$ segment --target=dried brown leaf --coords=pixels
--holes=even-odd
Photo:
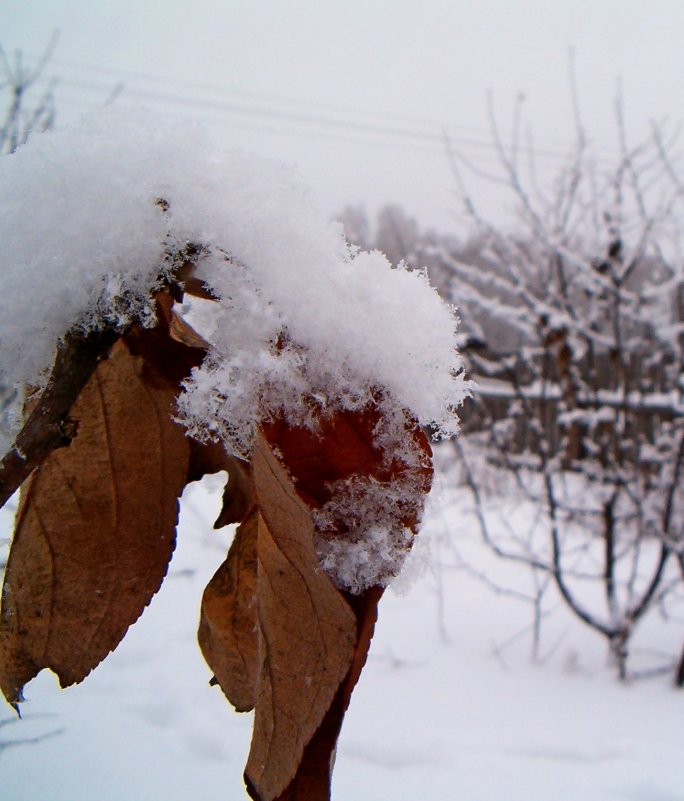
[[[387,454],[376,444],[374,432],[380,423],[382,412],[377,406],[370,405],[358,411],[340,410],[320,420],[316,429],[292,426],[282,417],[264,426],[264,435],[280,454],[294,480],[299,495],[312,507],[317,508],[329,500],[332,483],[355,475],[370,476],[380,483],[387,483],[399,474],[406,472],[406,465],[392,454]],[[405,425],[405,437],[420,457],[412,471],[416,484],[426,495],[429,491],[433,475],[430,443],[422,430],[408,414]],[[418,521],[413,519],[405,521],[406,527],[415,528]]]
[[[243,519],[254,504],[254,493],[248,464],[236,458],[231,458],[226,468],[229,478],[223,494],[222,508],[213,527],[217,529],[230,524],[239,522]]]
[[[254,733],[245,776],[250,795],[260,801],[274,801],[296,777],[305,751],[328,712],[353,662],[357,638],[356,617],[345,600],[319,566],[313,547],[314,530],[310,507],[301,500],[290,477],[262,436],[253,450],[252,465],[256,495],[260,510],[257,541],[258,569],[258,599],[261,663],[256,692]]]
[[[169,322],[169,332],[171,337],[175,340],[190,347],[199,348],[205,350],[209,349],[209,343],[185,320],[177,313],[172,312]]]
[[[188,481],[199,480],[203,475],[224,471],[228,473],[228,480],[224,490],[221,510],[214,524],[215,529],[243,521],[254,504],[254,495],[248,463],[228,454],[221,442],[201,443],[191,439],[190,467]]]
[[[206,354],[206,348],[199,343],[204,340],[185,322],[183,341],[176,337],[172,327],[176,315],[173,309],[173,299],[168,292],[160,292],[156,298],[158,324],[153,328],[134,327],[126,333],[124,338],[130,351],[134,355],[143,357],[142,375],[149,384],[160,387],[172,388],[175,393],[179,392],[181,383],[190,373],[193,368],[201,364]],[[195,344],[190,344],[191,339],[195,339]]]
[[[216,301],[220,299],[215,293],[209,285],[199,278],[193,276],[183,280],[183,288],[185,293],[205,300]]]
[[[23,491],[6,572],[0,616],[0,688],[12,704],[21,699],[22,686],[45,667],[54,670],[63,687],[82,680],[121,640],[129,626],[137,619],[161,584],[175,543],[178,500],[188,474],[189,444],[182,428],[171,420],[175,381],[143,359],[132,356],[123,340],[115,346],[110,359],[101,363],[71,411],[79,422],[78,435],[70,447],[53,453],[34,474]]]
[[[342,723],[354,689],[366,660],[377,617],[377,607],[383,592],[382,587],[373,587],[362,594],[355,596],[349,595],[345,596],[357,618],[358,638],[351,667],[322,722],[312,739],[306,747],[296,776],[275,801],[329,801],[332,772],[336,745]]]
[[[198,638],[205,660],[214,673],[215,680],[238,712],[250,711],[254,707],[258,670],[257,548],[258,511],[255,507],[238,528],[226,559],[208,584],[203,595]]]

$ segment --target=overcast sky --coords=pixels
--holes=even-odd
[[[8,53],[20,48],[31,58],[41,53],[54,29],[61,35],[49,72],[60,78],[56,105],[62,122],[105,101],[114,87],[124,85],[115,103],[142,103],[166,115],[193,116],[219,127],[229,143],[294,163],[330,213],[348,203],[363,204],[370,212],[385,202],[399,203],[422,220],[443,230],[456,223],[459,213],[442,141],[444,130],[467,156],[485,168],[492,163],[493,153],[487,127],[487,92],[491,92],[503,126],[509,122],[517,95],[525,94],[525,112],[543,162],[552,168],[573,135],[568,86],[568,49],[573,46],[582,115],[591,138],[608,152],[616,146],[613,108],[617,79],[621,78],[628,129],[637,138],[653,120],[681,120],[684,79],[684,2],[680,0],[450,0],[345,0],[270,0],[96,0],[0,0],[0,41]],[[489,204],[497,206],[496,191],[489,189]]]

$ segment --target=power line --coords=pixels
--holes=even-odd
[[[490,137],[492,132],[485,128],[440,120],[423,118],[395,112],[381,112],[350,106],[319,102],[269,93],[261,93],[214,83],[190,81],[182,79],[171,79],[160,75],[118,68],[87,64],[76,61],[52,59],[51,64],[57,67],[62,66],[80,73],[107,75],[117,78],[169,86],[184,87],[196,94],[203,91],[218,94],[223,98],[233,95],[242,98],[251,99],[258,103],[266,103],[305,108],[309,113],[313,109],[323,110],[336,115],[349,115],[386,120],[394,120],[424,129],[424,135],[435,138],[441,138],[443,134],[434,132],[446,128],[457,133],[451,135],[460,139],[468,138],[491,147]],[[548,138],[537,139],[537,143],[547,142],[547,146],[539,150],[545,155],[556,155],[565,156],[572,147],[574,143]],[[129,87],[129,91],[140,92],[144,90]],[[38,58],[34,55],[27,55],[29,60]]]
[[[447,130],[437,128],[436,124],[404,115],[388,115],[329,104],[310,104],[303,100],[236,90],[216,85],[181,81],[176,83],[194,90],[192,96],[175,92],[161,92],[118,83],[112,95],[112,85],[92,80],[61,78],[58,86],[112,97],[122,95],[140,99],[146,102],[184,108],[194,115],[219,114],[222,124],[238,129],[293,137],[343,142],[357,146],[398,148],[445,158],[445,139],[462,156],[465,163],[473,161],[500,164],[497,146],[491,137],[483,138],[461,133],[467,128],[460,126]],[[96,72],[105,75],[129,76],[136,80],[167,84],[169,80],[160,76],[119,69],[84,65],[78,62],[52,61],[54,65],[69,65],[77,71]],[[532,148],[532,156],[536,159],[561,164],[571,158],[573,151],[537,147]],[[250,98],[261,98],[259,104],[221,99],[208,99],[196,96],[198,89],[221,93],[222,99],[227,92]],[[348,113],[369,117],[411,120],[412,127],[364,122],[349,118]],[[307,111],[285,110],[262,104],[264,98],[272,98],[273,102],[306,106]],[[329,114],[313,113],[310,108],[329,108]],[[43,80],[56,80],[57,76],[44,75]],[[476,154],[469,159],[465,154],[476,150]],[[75,106],[77,100],[66,101]],[[235,117],[249,121],[240,123]]]
[[[342,119],[306,112],[284,111],[279,109],[221,100],[210,100],[168,92],[162,92],[126,86],[122,89],[121,95],[201,112],[215,112],[289,125],[295,124],[312,129],[322,129],[339,134],[369,135],[382,138],[385,144],[410,143],[425,146],[444,152],[445,133],[452,143],[461,148],[496,153],[498,147],[492,141],[438,131],[430,132],[395,126],[364,123],[349,119]],[[67,79],[61,78],[59,85],[84,91],[111,92],[111,86],[93,81]],[[557,150],[535,148],[534,157],[559,162],[568,159],[568,153]]]
[[[245,90],[237,87],[205,82],[198,82],[166,77],[143,72],[96,65],[89,65],[81,62],[52,59],[51,63],[57,67],[63,66],[81,73],[109,75],[120,80],[126,78],[143,82],[184,87],[194,92],[203,91],[219,94],[223,97],[234,95],[259,101],[304,107],[308,109],[316,108],[339,114],[353,114],[361,116],[395,120],[432,129],[444,127],[444,120],[429,119],[396,112],[381,112],[352,106],[329,103],[271,93],[263,93]],[[475,134],[488,134],[484,128],[459,124],[460,128]],[[25,57],[30,60],[38,58],[32,54]]]

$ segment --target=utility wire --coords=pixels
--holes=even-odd
[[[218,94],[222,97],[233,95],[258,101],[303,107],[307,109],[321,109],[338,114],[353,114],[372,118],[391,119],[432,129],[444,127],[444,120],[429,119],[395,112],[381,112],[352,106],[313,101],[302,98],[250,91],[236,87],[211,83],[190,81],[124,69],[85,64],[81,62],[58,60],[52,59],[51,64],[56,67],[63,67],[91,75],[95,73],[123,79],[160,84],[167,86],[183,87],[194,92],[203,91]],[[488,136],[488,131],[481,127],[458,124],[459,129],[474,135]],[[28,60],[37,59],[36,55],[25,55]]]
[[[124,85],[119,94],[124,97],[131,97],[200,112],[215,112],[265,121],[305,126],[310,130],[318,128],[338,134],[370,135],[383,138],[384,144],[411,143],[430,146],[433,153],[436,149],[443,154],[444,131],[428,132],[402,127],[359,122],[348,118],[339,119],[329,116],[307,112],[285,111],[274,108],[229,101],[201,99],[195,96],[185,96],[178,93],[141,89]],[[445,131],[451,142],[461,148],[495,154],[497,149],[494,142]],[[66,79],[59,80],[59,86],[90,92],[94,91],[103,95],[111,93],[111,86],[94,81]],[[562,151],[542,148],[534,150],[537,158],[560,162],[568,159],[568,154]]]
[[[444,129],[448,128],[454,141],[460,141],[466,146],[474,146],[494,149],[490,141],[490,130],[456,123],[445,124],[444,120],[425,119],[405,114],[380,112],[349,106],[318,102],[268,93],[260,93],[218,84],[175,79],[147,73],[97,65],[91,65],[76,61],[52,60],[52,66],[74,70],[78,73],[108,75],[133,81],[185,88],[192,91],[194,96],[203,91],[218,94],[223,98],[233,96],[262,103],[274,104],[304,108],[309,115],[312,109],[319,109],[335,115],[354,115],[372,119],[393,120],[414,126],[410,135],[421,135],[437,141],[442,139]],[[565,158],[573,145],[570,141],[565,143],[560,140],[540,139],[538,141],[550,144],[537,152],[544,157]],[[139,93],[146,90],[130,87],[128,91]],[[35,55],[27,55],[27,59],[37,59]],[[341,123],[347,125],[353,124],[347,119]],[[419,126],[423,131],[415,131],[415,126]],[[271,107],[271,113],[278,112]]]
[[[234,130],[253,132],[323,141],[339,142],[351,145],[384,149],[397,149],[431,156],[443,160],[444,156],[444,149],[427,145],[410,143],[399,140],[391,140],[376,137],[372,138],[356,135],[347,135],[330,131],[322,131],[312,130],[300,127],[285,127],[261,122],[226,119],[223,115],[216,118],[205,115],[201,118],[206,124]],[[82,99],[60,96],[59,105],[67,105],[85,110]],[[187,120],[196,119],[196,117],[165,111],[169,118],[176,120],[180,119]],[[122,100],[117,100],[117,106],[126,105],[125,96]],[[91,108],[100,108],[104,103],[99,102]],[[493,155],[486,155],[485,160],[494,160]]]

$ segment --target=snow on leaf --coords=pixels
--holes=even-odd
[[[400,571],[418,528],[426,496],[430,489],[432,479],[431,450],[427,437],[408,414],[387,404],[375,403],[357,411],[338,410],[321,419],[313,429],[290,425],[281,418],[263,427],[265,435],[278,450],[294,479],[297,492],[312,508],[316,527],[315,548],[322,565],[340,588],[357,593],[375,585],[385,585]]]
[[[222,434],[237,455],[247,456],[259,424],[281,410],[292,420],[303,391],[318,393],[330,407],[361,408],[375,387],[381,387],[425,425],[433,423],[444,433],[456,433],[455,410],[469,390],[457,348],[455,311],[442,302],[422,271],[394,268],[380,252],[360,253],[347,245],[339,227],[311,206],[306,190],[281,167],[238,152],[225,152],[221,144],[193,126],[160,126],[155,116],[109,109],[90,117],[77,126],[37,136],[11,156],[0,159],[0,239],[3,243],[3,269],[0,273],[0,384],[6,387],[42,386],[54,357],[55,344],[72,330],[86,332],[113,326],[120,330],[135,322],[154,324],[153,291],[173,275],[190,295],[211,300],[217,324],[212,332],[199,331],[211,341],[210,356],[185,384],[178,411],[197,433]],[[16,436],[22,401],[19,395],[0,416],[0,447],[7,448]],[[286,334],[293,346],[274,353],[273,344]],[[39,329],[34,324],[34,309],[42,309]]]

